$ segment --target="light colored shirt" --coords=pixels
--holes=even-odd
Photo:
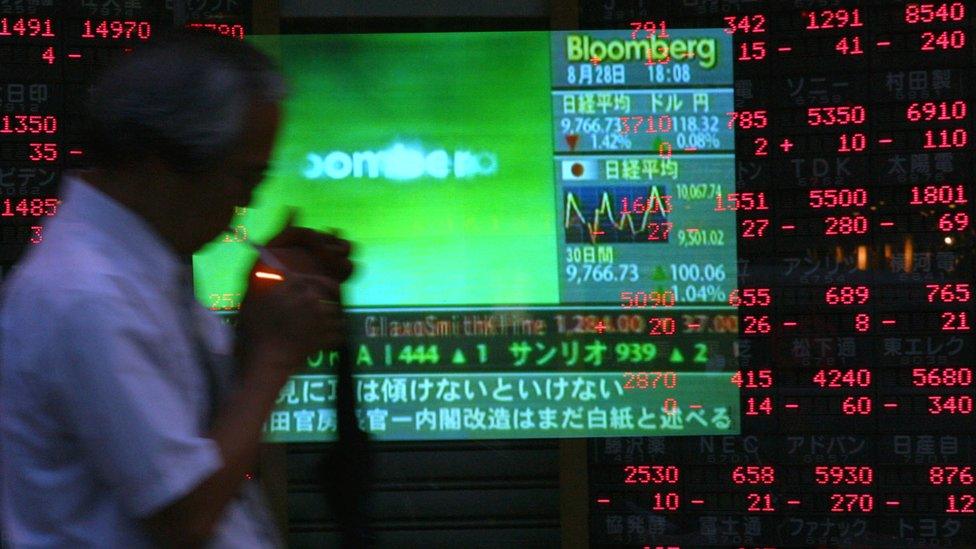
[[[193,298],[190,272],[169,245],[141,217],[77,177],[65,177],[63,203],[44,228],[44,240],[25,255],[0,294],[0,528],[12,549],[57,547],[142,548],[153,544],[138,522],[184,496],[223,466],[217,443],[207,437],[208,381],[199,352],[206,348],[220,386],[228,388],[235,384],[232,330]],[[257,482],[245,481],[240,495],[228,504],[208,548],[278,547],[283,545]]]

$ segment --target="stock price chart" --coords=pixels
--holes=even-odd
[[[706,185],[691,200],[705,208],[735,254],[682,259],[698,266],[695,284],[710,284],[702,264],[723,264],[735,282],[723,281],[710,295],[722,295],[737,312],[737,333],[728,381],[740,390],[742,427],[740,435],[597,439],[589,441],[590,541],[594,547],[976,547],[976,459],[974,455],[973,302],[973,209],[972,122],[974,65],[973,6],[971,2],[690,0],[662,2],[612,0],[583,3],[581,27],[604,29],[651,43],[690,29],[717,29],[732,40],[733,91],[712,134],[690,133],[678,144],[679,116],[665,109],[622,114],[617,143],[631,136],[623,116],[641,115],[640,137],[674,159],[724,147],[723,131],[734,131],[734,173],[729,187]],[[658,93],[700,82],[682,79],[688,63],[651,56],[644,60]],[[591,48],[569,73],[587,64],[611,75],[618,71],[611,47]],[[600,219],[614,246],[629,246],[630,234]],[[576,193],[573,200],[594,203],[603,198]],[[705,245],[716,243],[713,235],[701,235]],[[574,243],[588,235],[570,231]]]

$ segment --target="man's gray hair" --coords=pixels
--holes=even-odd
[[[95,166],[108,167],[154,155],[177,171],[201,171],[219,166],[225,157],[241,139],[246,111],[252,102],[280,103],[287,93],[283,77],[269,58],[248,43],[202,32],[180,32],[138,48],[101,74],[95,83],[86,110],[87,156]]]

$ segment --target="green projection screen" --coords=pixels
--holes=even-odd
[[[354,243],[356,271],[345,292],[356,374],[357,411],[362,427],[377,440],[410,440],[737,434],[740,421],[734,350],[738,317],[728,298],[736,284],[736,230],[734,217],[716,214],[716,198],[734,191],[733,135],[724,114],[732,109],[731,40],[718,29],[669,30],[668,38],[627,31],[258,36],[248,39],[279,61],[291,87],[271,172],[249,207],[239,210],[230,230],[193,257],[197,298],[226,315],[239,307],[256,254],[246,242],[264,243],[281,227],[288,207],[298,208],[298,225],[321,229],[337,228]],[[264,429],[270,442],[315,442],[335,438],[335,350],[322,349],[286,384]]]

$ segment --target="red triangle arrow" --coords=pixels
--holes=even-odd
[[[566,141],[572,151],[574,151],[579,139],[579,134],[569,134],[565,136]]]

